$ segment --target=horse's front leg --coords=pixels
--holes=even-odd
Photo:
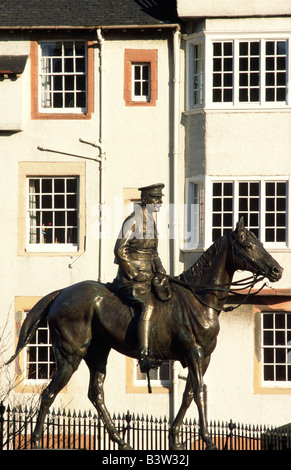
[[[172,437],[173,441],[171,445],[171,450],[184,450],[184,447],[180,439],[180,429],[185,415],[192,402],[193,398],[193,390],[190,376],[188,373],[186,385],[183,395],[183,400],[180,408],[175,418],[170,430],[170,436]]]
[[[188,374],[185,389],[183,395],[183,400],[181,406],[173,423],[170,430],[170,435],[173,440],[171,447],[172,450],[183,450],[184,447],[180,439],[180,429],[187,411],[191,404],[193,399],[193,390],[191,378],[189,372]],[[202,373],[204,377],[206,371],[210,361],[210,356],[204,360]]]
[[[203,380],[204,366],[203,368],[204,360],[204,355],[203,351],[201,347],[196,344],[189,353],[187,361],[188,368],[193,390],[194,400],[196,404],[198,409],[199,419],[200,435],[206,446],[206,450],[217,450],[216,446],[211,439],[208,430],[205,411],[204,393],[203,386]]]

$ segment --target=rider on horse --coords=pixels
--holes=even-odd
[[[141,314],[139,319],[138,328],[139,361],[141,372],[148,372],[150,368],[155,366],[154,358],[151,356],[149,344],[150,321],[154,306],[153,304],[152,289],[160,300],[168,300],[171,296],[171,288],[157,250],[158,244],[158,240],[156,226],[154,218],[154,213],[160,210],[162,202],[162,190],[165,184],[156,184],[145,187],[139,188],[141,192],[141,203],[136,205],[135,210],[124,222],[114,250],[116,261],[119,267],[114,284],[118,292],[141,307]]]

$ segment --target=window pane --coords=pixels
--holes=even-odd
[[[76,98],[77,96],[77,107],[84,108],[86,105],[86,93],[77,93]]]
[[[285,348],[278,348],[275,350],[276,354],[276,361],[277,365],[279,363],[283,363],[283,365],[286,361],[285,352]]]
[[[272,366],[264,366],[264,380],[269,381],[273,381],[274,379],[274,367]]]
[[[282,366],[278,365],[275,370],[276,372],[276,380],[279,381],[286,381],[286,370],[285,366]]]
[[[62,75],[58,75],[53,77],[53,89],[56,91],[61,91],[63,88],[63,77]]]
[[[85,58],[78,58],[76,59],[75,68],[76,72],[83,73],[85,73],[86,69],[86,63]]]
[[[266,349],[264,349],[264,363],[274,363],[274,350],[270,348]]]
[[[219,73],[214,73],[213,76],[213,87],[221,87],[221,74]]]
[[[66,238],[65,236],[66,232],[65,228],[56,228],[55,231],[55,239],[56,243],[66,243]]]
[[[266,90],[265,95],[266,101],[271,102],[286,102],[287,76],[287,41],[266,41],[266,57],[265,61],[266,71]]]
[[[62,60],[59,58],[54,58],[53,60],[52,58],[53,69],[53,73],[61,73],[62,71]]]
[[[56,108],[62,108],[63,106],[63,95],[60,93],[54,93],[53,96],[53,107]]]

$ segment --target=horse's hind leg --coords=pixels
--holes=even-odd
[[[72,375],[78,367],[81,361],[82,357],[73,357],[75,358],[63,359],[59,365],[51,381],[47,387],[43,391],[41,395],[41,403],[36,425],[32,438],[32,440],[34,447],[39,448],[45,418],[48,411],[58,393],[66,386],[70,379]]]
[[[109,413],[105,405],[104,396],[104,382],[106,375],[106,367],[107,355],[102,363],[99,361],[98,365],[94,363],[87,359],[85,359],[90,370],[90,383],[89,387],[88,396],[90,400],[96,409],[106,428],[109,434],[110,439],[118,444],[119,449],[126,450],[131,450],[131,447],[122,439],[114,425],[111,418]]]

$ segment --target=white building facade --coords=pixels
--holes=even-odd
[[[208,418],[277,425],[291,422],[286,412],[291,402],[291,374],[290,195],[291,156],[290,81],[290,2],[227,2],[207,2],[179,0],[176,4],[178,17],[173,14],[164,17],[137,8],[136,2],[126,2],[132,9],[111,16],[106,4],[107,19],[78,15],[53,24],[48,11],[40,18],[19,20],[17,9],[11,13],[14,23],[0,16],[0,116],[1,202],[3,228],[1,235],[1,324],[9,334],[9,348],[5,354],[5,360],[14,352],[21,324],[26,314],[39,298],[56,289],[87,279],[111,281],[117,272],[112,251],[123,220],[139,197],[138,187],[158,182],[165,183],[164,207],[158,215],[159,253],[167,272],[176,275],[190,266],[216,238],[233,229],[240,216],[284,269],[282,281],[262,290],[256,298],[230,313],[222,313],[218,344],[205,377]],[[179,364],[165,363],[152,380],[153,393],[149,396],[144,378],[140,376],[135,361],[111,351],[105,387],[106,404],[110,412],[136,412],[171,417],[177,412],[184,390],[186,373]],[[42,325],[37,337],[8,370],[18,383],[9,397],[13,401],[38,393],[48,380],[53,368],[47,325]],[[87,367],[83,363],[56,400],[55,407],[93,409],[87,397],[89,379]],[[194,404],[186,416],[197,417]]]

